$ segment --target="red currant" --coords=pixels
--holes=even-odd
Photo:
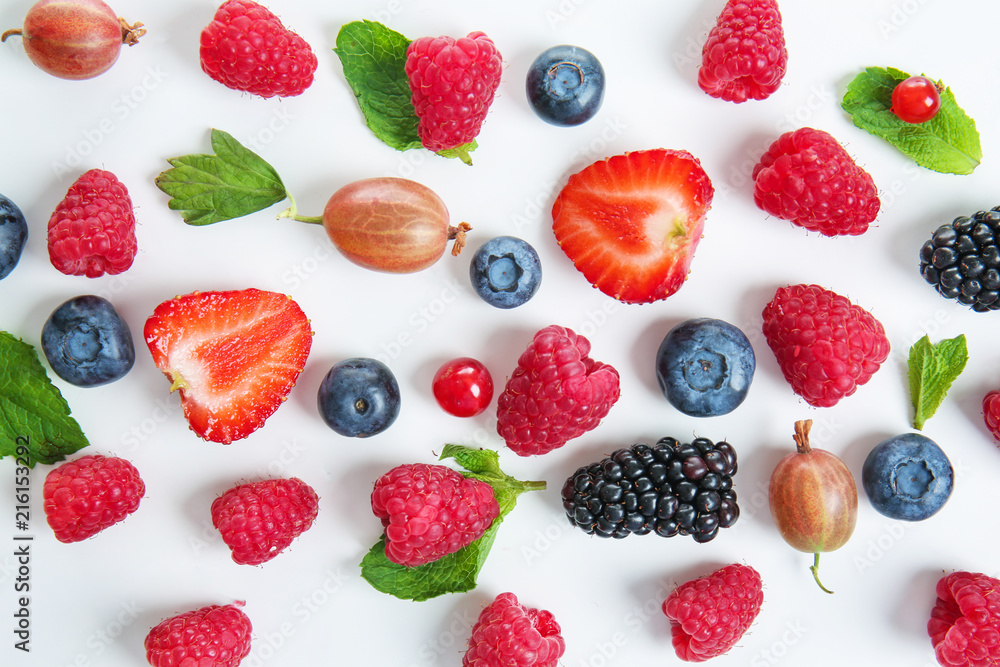
[[[905,122],[917,124],[931,120],[938,112],[941,103],[939,87],[930,79],[923,76],[912,76],[898,83],[892,94],[892,103],[890,111]]]
[[[449,361],[442,365],[434,375],[432,386],[434,396],[441,407],[449,414],[460,417],[470,417],[482,413],[490,404],[494,391],[493,380],[488,370],[480,361],[467,357],[461,357]]]

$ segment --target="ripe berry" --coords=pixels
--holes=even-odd
[[[503,665],[522,667],[555,667],[565,651],[565,642],[561,634],[561,628],[549,611],[524,607],[513,593],[505,592],[500,594],[482,610],[473,628],[462,662],[462,667],[497,667]]]
[[[956,571],[943,576],[936,585],[937,598],[927,625],[927,631],[931,639],[939,663],[951,667],[974,667],[1000,664],[1000,642],[996,641],[1000,633],[1000,580],[984,574],[961,571]]]
[[[892,102],[890,111],[905,122],[916,124],[927,122],[936,116],[941,106],[940,87],[932,80],[924,76],[912,76],[897,84],[892,93]]]
[[[200,667],[237,667],[251,650],[252,626],[250,620],[240,608],[243,602],[227,605],[211,605],[166,619],[150,630],[144,641],[147,662],[153,667],[184,667],[196,665]]]
[[[698,84],[709,96],[738,103],[751,99],[764,100],[779,88],[786,69],[788,56],[784,38],[781,15],[775,0],[728,0],[707,38],[702,51],[702,64],[699,71]]]
[[[62,464],[50,471],[46,477],[43,488],[43,506],[47,521],[60,542],[68,543],[82,541],[123,520],[137,509],[145,491],[145,486],[135,467],[124,459],[99,455],[89,455]]]
[[[737,644],[758,615],[763,601],[761,576],[753,567],[741,564],[732,564],[721,568],[704,577],[681,584],[663,601],[662,610],[670,621],[673,646],[678,657],[684,661],[701,662],[726,653]]]
[[[522,305],[532,298],[539,288],[542,276],[540,260],[534,248],[524,240],[511,236],[499,236],[485,242],[475,253],[470,264],[470,277],[474,290],[485,301],[496,308],[509,309]]]
[[[482,537],[499,515],[500,509],[493,487],[483,481],[465,477],[453,469],[437,464],[403,464],[392,469],[376,480],[371,496],[372,512],[380,519],[385,530],[385,555],[392,562],[410,567],[432,562],[461,549]]]
[[[1000,390],[991,390],[983,397],[982,408],[984,421],[987,428],[994,438],[997,443],[1000,443]]]
[[[252,93],[265,98],[298,96],[312,84],[318,60],[308,43],[297,34],[287,29],[277,17],[265,7],[251,0],[227,0],[217,10],[212,21],[202,31],[200,41],[200,58],[203,71],[213,79],[232,89]]]
[[[91,278],[122,273],[132,265],[137,249],[135,230],[136,224],[131,199],[126,188],[112,172],[92,168],[80,176],[72,185],[49,219],[48,226],[48,251],[52,265],[66,275],[85,275]]]
[[[310,528],[318,513],[318,496],[310,486],[297,478],[271,479],[237,485],[214,500],[211,506],[212,525],[221,532],[223,540],[231,550],[233,560],[240,564],[258,565],[271,560],[289,546],[294,539]]]
[[[92,295],[81,295],[68,300],[54,310],[43,326],[41,337],[42,350],[53,371],[62,379],[76,386],[89,387],[104,385],[124,377],[131,369],[135,360],[135,350],[129,327],[110,302],[101,297]]]
[[[620,539],[632,534],[643,535],[653,532],[660,536],[691,535],[696,542],[703,543],[715,539],[720,528],[732,527],[740,515],[732,479],[738,468],[735,449],[727,442],[714,443],[705,438],[696,438],[689,444],[665,436],[652,446],[641,443],[616,451],[602,460],[580,468],[566,480],[561,492],[564,509],[571,523],[589,534]]]
[[[28,236],[28,226],[23,214],[19,208],[9,199],[0,194],[0,279],[4,278],[11,273],[19,261]]]
[[[953,299],[972,308],[976,312],[986,312],[1000,309],[1000,211],[1000,206],[988,211],[980,211],[971,216],[958,216],[951,223],[940,226],[922,246],[920,252],[920,271],[926,282],[934,286],[937,292],[946,298]]]
[[[334,364],[322,381],[317,394],[317,401],[320,414],[328,426],[341,435],[348,437],[368,437],[381,433],[390,427],[398,417],[401,405],[399,385],[392,371],[383,363],[375,359],[358,357],[346,359]]]
[[[467,357],[460,357],[444,363],[435,373],[432,383],[432,391],[439,405],[449,414],[459,417],[471,417],[482,413],[490,404],[494,391],[493,379],[487,368],[480,361]]]
[[[926,519],[938,512],[948,500],[952,492],[954,480],[953,468],[946,454],[934,441],[918,433],[905,433],[885,439],[873,448],[866,458],[862,470],[862,485],[874,509],[883,515],[897,520],[918,521]]]
[[[605,87],[605,74],[601,63],[593,53],[580,47],[569,45],[557,45],[549,48],[537,56],[529,68],[526,80],[526,94],[531,107],[542,120],[557,126],[573,126],[581,124],[592,118],[602,106]]]

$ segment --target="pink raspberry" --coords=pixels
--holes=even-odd
[[[145,491],[144,483],[135,467],[124,459],[99,455],[89,455],[61,464],[48,472],[43,487],[43,507],[47,521],[59,541],[65,543],[82,541],[121,521],[137,510]]]
[[[698,79],[699,86],[710,96],[738,103],[751,99],[764,100],[778,89],[786,70],[787,56],[780,12],[774,0],[728,0],[704,44]]]
[[[673,646],[678,657],[685,661],[700,662],[725,654],[740,640],[757,616],[763,602],[762,583],[759,573],[748,565],[730,564],[700,578],[681,584],[663,601],[662,610],[670,621]]]
[[[1000,444],[1000,390],[992,390],[985,395],[982,404],[983,415],[985,424],[996,441]]]
[[[836,139],[826,132],[806,127],[783,134],[772,144],[753,170],[754,200],[758,207],[770,214],[789,221],[810,231],[817,231],[826,236],[859,235],[865,232],[878,215],[880,203],[876,187],[870,175],[857,165]]]
[[[136,224],[131,200],[125,186],[109,171],[91,169],[80,176],[72,185],[49,219],[48,226],[48,248],[50,260],[55,268],[66,275],[85,275],[92,278],[100,277],[106,273],[113,275],[126,271],[132,264],[137,251],[135,228]]]
[[[289,546],[294,539],[310,528],[318,512],[318,496],[312,488],[299,478],[272,479],[238,485],[228,490],[211,504],[212,523],[220,532],[225,543],[231,548],[233,561],[242,564],[256,565],[269,561]]]
[[[551,325],[537,332],[515,368],[498,400],[497,429],[509,448],[521,456],[548,453],[597,426],[620,396],[619,374],[612,366],[590,359],[590,341],[565,327]]]
[[[202,70],[213,79],[232,89],[252,93],[265,98],[298,96],[312,84],[318,61],[309,44],[297,34],[285,28],[280,19],[266,8],[251,0],[227,0],[218,9],[213,19],[201,32],[200,55]]]
[[[406,566],[417,566],[434,561],[455,552],[477,540],[488,530],[500,512],[493,488],[485,482],[465,477],[456,471],[443,465],[417,464],[403,464],[392,469],[376,480],[371,497],[372,511],[385,528],[385,554],[390,561]]]
[[[147,661],[153,667],[237,667],[250,652],[252,628],[250,620],[240,608],[244,603],[240,602],[230,605],[212,605],[184,613],[165,620],[150,630],[144,641]]]
[[[868,312],[852,303],[846,298],[816,285],[799,284],[778,289],[763,311],[763,333],[767,343],[773,352],[784,376],[795,392],[814,407],[831,407],[841,399],[854,393],[858,386],[865,384],[888,357],[890,346],[882,324]]]
[[[436,37],[424,37],[412,41],[407,48],[405,68],[409,81],[414,109],[419,121],[418,132],[424,147],[435,152],[455,148],[472,142],[479,133],[500,82],[502,70],[502,58],[494,43],[483,32],[471,32],[466,38]]]
[[[937,597],[927,627],[939,663],[947,667],[976,667],[1000,664],[1000,580],[983,574],[959,571],[950,573],[939,580],[936,586]]]
[[[483,609],[473,627],[467,650],[463,657],[462,667],[494,667],[504,665],[520,667],[555,667],[565,651],[565,645],[560,626],[550,612],[523,606],[513,593],[506,592],[500,594]]]

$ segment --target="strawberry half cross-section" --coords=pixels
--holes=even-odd
[[[144,325],[144,337],[156,365],[171,381],[171,391],[179,391],[184,415],[193,431],[206,440],[227,444],[250,435],[285,401],[303,368],[311,347],[312,333],[308,319],[296,302],[286,295],[255,289],[237,291],[194,292],[161,303]]]

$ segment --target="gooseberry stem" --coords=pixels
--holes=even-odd
[[[10,29],[0,34],[0,42],[5,42],[8,37],[13,36],[22,36],[24,32],[20,29]]]
[[[825,592],[829,594],[833,594],[833,591],[826,588],[822,583],[819,578],[818,573],[820,553],[816,552],[814,555],[814,561],[813,565],[809,568],[812,573],[815,580],[819,587]]]
[[[466,222],[462,222],[457,227],[453,226],[449,226],[448,231],[448,240],[455,240],[451,252],[452,256],[458,256],[466,245],[467,237],[467,232],[471,230],[472,226]]]
[[[291,194],[286,192],[286,195],[290,203],[289,207],[281,212],[277,216],[278,219],[285,218],[289,218],[301,222],[313,224],[323,224],[323,216],[302,216],[297,214],[297,205]]]

